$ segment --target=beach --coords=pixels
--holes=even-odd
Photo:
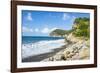
[[[69,36],[71,37],[67,37],[67,41],[59,40],[54,41],[52,42],[57,42],[64,43],[63,46],[59,45],[61,46],[56,46],[57,48],[52,47],[54,48],[50,50],[52,51],[49,50],[48,52],[47,50],[44,52],[39,54],[35,54],[34,56],[34,54],[25,58],[22,59],[22,62],[41,62],[56,61],[62,61],[77,60],[84,60],[89,59],[90,55],[90,53],[89,40],[85,41],[87,40],[80,39],[75,37]],[[71,38],[73,39],[70,39]]]
[[[90,40],[83,37],[79,38],[81,37],[75,37],[75,36],[71,34],[67,36],[65,36],[65,42],[67,42],[67,46],[62,50],[61,51],[56,53],[55,55],[45,59],[43,61],[47,62],[48,61],[63,61],[76,60],[86,60],[90,58]]]
[[[52,56],[56,53],[64,49],[66,45],[65,40],[62,38],[60,38],[56,37],[58,38],[54,37],[37,37],[39,38],[35,37],[36,38],[32,37],[31,36],[31,40],[30,37],[27,37],[27,39],[25,36],[25,39],[24,39],[25,43],[23,43],[22,48],[22,62],[31,62],[40,61],[47,58]],[[25,41],[25,40],[26,39],[28,40]],[[35,38],[35,43],[34,41]]]
[[[42,61],[47,58],[51,57],[55,55],[55,53],[57,53],[65,49],[66,47],[66,45],[63,46],[59,48],[56,48],[51,52],[46,53],[38,55],[32,56],[30,56],[27,58],[22,59],[22,62],[37,62]]]
[[[74,43],[70,44],[62,50],[58,52],[53,56],[50,57],[43,60],[41,60],[46,62],[49,61],[63,61],[76,60],[86,60],[90,58],[90,50],[88,46],[86,44],[88,43],[84,41],[82,42]]]

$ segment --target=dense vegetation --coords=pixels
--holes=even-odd
[[[72,32],[72,30],[64,30],[60,29],[56,29],[50,33],[50,36],[63,36]]]
[[[90,24],[89,26],[90,22],[89,24],[89,18],[76,18],[74,22],[73,29],[73,31],[74,29],[73,34],[80,37],[81,36],[85,37],[89,37],[90,35],[90,26],[89,28]]]
[[[50,35],[53,36],[54,35],[59,36],[63,36],[67,34],[71,33],[78,37],[88,37],[89,39],[90,33],[90,29],[89,25],[90,27],[89,23],[90,25],[89,18],[84,18],[86,17],[82,18],[76,18],[73,23],[75,25],[73,25],[71,30],[67,30],[57,29],[51,32]]]
[[[50,33],[50,36],[55,36],[53,35],[58,36],[62,36],[69,33],[68,32],[68,31],[60,29],[56,29]]]

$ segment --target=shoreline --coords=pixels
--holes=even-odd
[[[89,40],[80,40],[75,38],[73,39],[75,40],[71,39],[72,41],[67,42],[69,41],[65,41],[65,45],[58,48],[53,49],[53,51],[51,52],[46,53],[32,56],[30,56],[26,58],[22,59],[22,62],[41,62],[56,61],[61,61],[76,60],[85,60],[90,58],[90,51],[89,42],[90,44]]]
[[[65,45],[66,44],[64,39],[56,39],[54,40],[44,40],[38,41],[34,43],[34,42],[26,44],[23,43],[22,46],[22,59],[35,55],[34,56],[36,55],[48,53],[53,51],[53,49],[60,48],[60,47]]]
[[[52,50],[54,51],[47,53],[41,54],[33,56],[30,56],[26,58],[22,59],[22,62],[38,62],[50,57],[54,56],[57,52],[61,52],[60,51],[65,49],[66,47],[66,45],[63,46],[59,47],[61,48],[56,48]]]
[[[89,39],[88,41],[84,40],[79,40],[79,42],[73,42],[73,43],[68,45],[66,48],[61,51],[57,53],[53,56],[43,60],[43,62],[52,61],[63,61],[76,60],[86,60],[90,58],[90,48],[88,44],[89,44]]]

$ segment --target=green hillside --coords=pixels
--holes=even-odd
[[[56,29],[50,33],[50,36],[63,36],[67,34],[70,34],[71,33],[77,37],[88,37],[89,39],[90,33],[90,25],[89,18],[84,18],[86,17],[82,18],[76,18],[73,23],[72,29],[70,30],[68,30]]]
[[[73,29],[72,27],[73,31],[74,29],[73,34],[80,37],[81,36],[85,37],[89,37],[90,35],[90,25],[89,18],[76,18],[74,22]]]

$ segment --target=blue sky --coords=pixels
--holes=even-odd
[[[59,29],[70,30],[72,27],[74,19],[78,17],[86,17],[90,18],[90,14],[88,13],[82,13],[68,12],[54,12],[48,11],[50,12],[46,11],[36,11],[26,10],[22,10],[22,35],[25,36],[48,36],[50,32],[56,29]]]

